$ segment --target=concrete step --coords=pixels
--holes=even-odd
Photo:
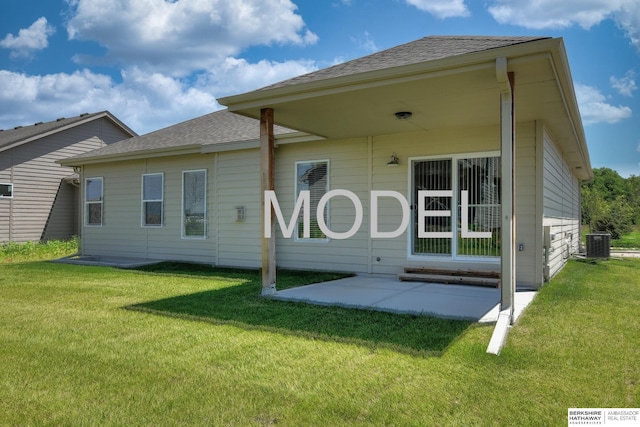
[[[405,267],[405,272],[398,275],[400,281],[416,281],[432,283],[454,284],[480,286],[496,288],[500,285],[500,276],[499,272],[485,271],[455,270],[449,270],[429,268],[411,267]]]

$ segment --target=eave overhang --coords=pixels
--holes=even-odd
[[[167,147],[134,151],[124,153],[102,154],[92,156],[90,154],[56,161],[63,166],[80,166],[94,164],[123,161],[184,155],[203,154],[209,154],[230,151],[253,149],[258,149],[260,145],[259,139],[250,139],[252,140],[234,141],[206,144],[197,144],[175,147]],[[306,134],[301,132],[292,132],[276,135],[276,145],[293,143],[315,141],[321,140],[324,138],[313,135]]]
[[[517,122],[543,121],[553,135],[580,179],[589,179],[592,175],[584,133],[562,38],[540,40],[425,62],[286,86],[263,89],[219,99],[219,103],[228,107],[231,112],[258,119],[262,108],[273,108],[275,123],[310,134],[334,139],[391,134],[450,127],[499,125],[499,89],[495,76],[495,61],[498,56],[507,58],[509,72],[515,72],[515,105]],[[413,114],[410,120],[396,120],[394,113],[410,110]]]

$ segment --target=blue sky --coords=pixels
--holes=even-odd
[[[537,35],[564,37],[593,167],[611,167],[624,176],[640,174],[640,0],[487,0],[482,2],[470,0],[2,0],[0,7],[0,129],[104,110],[110,111],[140,134],[145,133],[222,108],[215,99],[245,91],[430,35]]]

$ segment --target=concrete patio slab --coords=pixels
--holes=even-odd
[[[498,319],[500,295],[499,289],[479,287],[415,282],[405,282],[389,277],[356,276],[278,291],[272,298],[282,300],[304,302],[323,305],[333,305],[351,308],[368,309],[398,313],[433,316],[468,320],[480,322],[494,322]],[[515,310],[516,316],[520,315],[537,294],[533,291],[516,292]]]

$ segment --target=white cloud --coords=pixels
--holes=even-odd
[[[113,63],[134,64],[142,68],[176,76],[209,69],[255,44],[269,45],[274,43],[301,45],[314,44],[319,38],[306,27],[302,17],[296,13],[296,6],[289,0],[177,0],[168,2],[164,0],[68,0],[72,9],[67,28],[70,39],[93,40],[107,49],[105,59]],[[79,63],[89,63],[90,57],[75,57]]]
[[[239,93],[258,88],[299,75],[308,73],[317,69],[315,62],[302,60],[296,61],[275,62],[266,60],[262,60],[257,63],[250,63],[244,59],[233,58],[229,57],[219,66],[207,73],[200,76],[198,80],[198,86],[206,86],[215,92],[218,97]]]
[[[8,33],[5,38],[0,41],[0,47],[11,49],[11,57],[27,57],[37,50],[41,50],[48,47],[48,37],[55,33],[55,28],[49,25],[46,17],[40,17],[28,28],[24,29],[20,29],[17,36]]]
[[[378,51],[378,47],[377,47],[373,38],[369,32],[365,31],[362,37],[351,37],[352,41],[354,42],[357,47],[369,53]]]
[[[594,0],[590,1],[578,0],[567,0],[563,1],[551,0],[540,0],[536,1],[526,0],[495,0],[493,5],[488,8],[494,19],[503,24],[513,24],[535,29],[552,28],[565,28],[577,24],[587,29],[607,18],[619,5],[620,1],[612,0]]]
[[[510,24],[535,29],[543,29],[550,28],[559,29],[579,25],[586,30],[606,19],[613,19],[619,27],[623,28],[634,45],[640,49],[640,2],[636,0],[565,0],[561,1],[555,0],[493,0],[493,4],[487,8],[495,20],[502,24]]]
[[[631,117],[632,111],[630,107],[621,105],[615,106],[607,103],[606,97],[596,88],[589,86],[579,84],[575,84],[575,91],[582,118],[585,125],[600,123],[607,123],[612,124]]]
[[[215,99],[224,94],[238,93],[258,88],[297,75],[315,70],[315,64],[307,61],[288,61],[282,63],[263,61],[254,64],[241,59],[228,58],[223,64],[206,73],[183,79],[156,72],[149,72],[134,66],[121,71],[122,82],[116,82],[109,76],[95,73],[86,69],[69,74],[63,73],[35,76],[0,70],[0,130],[37,122],[52,120],[58,117],[72,117],[82,113],[109,110],[130,127],[142,134],[222,108]]]
[[[247,91],[317,69],[315,62],[306,60],[278,62],[264,60],[254,63],[236,57],[247,47],[258,44],[285,44],[304,45],[316,42],[317,36],[307,28],[291,0],[66,0],[70,7],[67,30],[71,39],[95,41],[106,49],[105,58],[75,56],[76,63],[118,64],[121,68],[121,80],[85,69],[70,74],[61,73],[39,76],[0,70],[0,129],[84,113],[109,110],[139,133],[145,133],[222,108],[215,99],[220,96]],[[21,30],[18,37],[6,36],[2,47],[30,49],[46,45],[46,38],[35,44],[36,37]],[[32,25],[32,33],[49,34],[46,19],[42,18]]]
[[[614,76],[611,76],[610,79],[611,86],[618,91],[621,95],[629,97],[633,97],[633,92],[638,89],[635,80],[635,73],[633,70],[629,70],[623,77],[618,78]]]
[[[455,17],[466,17],[470,15],[469,11],[464,0],[406,0],[407,4],[414,6],[420,10],[425,11],[441,19]]]

